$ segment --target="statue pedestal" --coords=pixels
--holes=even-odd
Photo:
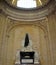
[[[34,64],[34,56],[35,52],[34,51],[30,52],[22,52],[21,50],[20,55],[20,60],[21,64]]]
[[[40,64],[39,59],[36,54],[36,52],[32,51],[18,51],[17,57],[15,63],[15,65],[22,65],[20,64],[26,65],[24,64],[28,65],[31,64],[31,65],[35,64],[33,65],[39,65]]]

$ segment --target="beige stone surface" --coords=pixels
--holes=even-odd
[[[29,21],[29,23],[25,22],[20,24],[20,22],[18,21],[14,21],[19,23],[13,23],[13,20],[8,19],[5,15],[1,14],[0,17],[0,65],[14,65],[15,59],[16,51],[21,49],[22,48],[21,44],[22,46],[22,40],[23,42],[26,33],[30,34],[29,35],[30,40],[31,40],[33,45],[32,48],[38,52],[39,52],[40,59],[41,63],[41,65],[56,65],[56,14],[54,13],[50,15],[47,17],[47,20],[37,21],[35,21],[40,23],[32,23],[31,25]]]

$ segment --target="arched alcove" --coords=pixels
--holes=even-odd
[[[28,33],[29,35],[29,39],[32,41],[30,42],[32,45],[33,50],[34,50],[39,53],[40,59],[40,60],[42,64],[43,65],[47,64],[47,59],[44,58],[47,58],[47,53],[46,42],[45,35],[46,33],[45,32],[41,27],[33,25],[19,25],[17,26],[16,26],[10,30],[9,34],[8,32],[7,43],[7,52],[6,50],[7,54],[7,58],[6,56],[7,60],[6,61],[7,65],[13,65],[15,61],[15,57],[17,50],[23,49],[22,48],[22,44],[24,44],[24,42],[25,34]]]

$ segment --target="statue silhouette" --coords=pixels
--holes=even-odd
[[[27,47],[29,44],[29,37],[27,33],[26,34],[25,40],[24,47]]]

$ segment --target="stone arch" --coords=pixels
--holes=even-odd
[[[8,52],[7,52],[7,56],[9,56],[12,60],[8,59],[7,60],[10,61],[12,65],[13,60],[15,60],[15,54],[16,54],[16,51],[18,49],[20,50],[21,45],[18,44],[18,41],[21,44],[22,37],[20,37],[21,39],[18,39],[19,38],[19,36],[17,36],[17,34],[20,35],[22,34],[22,36],[24,36],[24,33],[22,34],[22,32],[19,34],[19,30],[22,27],[23,29],[21,29],[21,31],[23,30],[24,31],[26,33],[26,31],[29,31],[30,34],[32,34],[31,37],[33,41],[33,43],[36,43],[33,45],[33,47],[36,51],[38,50],[39,53],[40,54],[41,62],[43,64],[43,62],[45,61],[44,65],[47,62],[47,60],[45,60],[45,57],[47,58],[46,54],[47,55],[46,41],[45,41],[46,40],[44,36],[45,36],[46,33],[47,31],[46,28],[42,25],[41,24],[14,24],[7,30],[7,33],[10,35],[8,39],[9,39],[8,43],[10,43],[10,44],[8,44],[8,50],[7,50]],[[36,32],[32,33],[33,31],[36,31]],[[44,52],[44,48],[46,52]],[[14,36],[15,36],[15,39],[14,39]],[[26,29],[26,31],[24,31]],[[36,34],[38,35],[36,36]],[[11,49],[13,50],[11,51]],[[29,29],[30,29],[30,32]],[[27,26],[29,26],[27,27]],[[28,28],[28,27],[30,27]],[[32,32],[31,31],[32,30]],[[17,31],[15,32],[15,31]],[[16,34],[16,36],[15,35]],[[35,45],[35,47],[34,46]],[[9,49],[9,48],[11,48]],[[25,28],[26,27],[26,28]],[[11,37],[10,36],[11,36]],[[35,37],[34,36],[35,36]],[[33,37],[34,37],[34,38]],[[37,38],[37,39],[36,39]],[[37,45],[36,44],[37,44]],[[13,48],[13,49],[12,49]],[[10,53],[9,53],[10,52]]]

